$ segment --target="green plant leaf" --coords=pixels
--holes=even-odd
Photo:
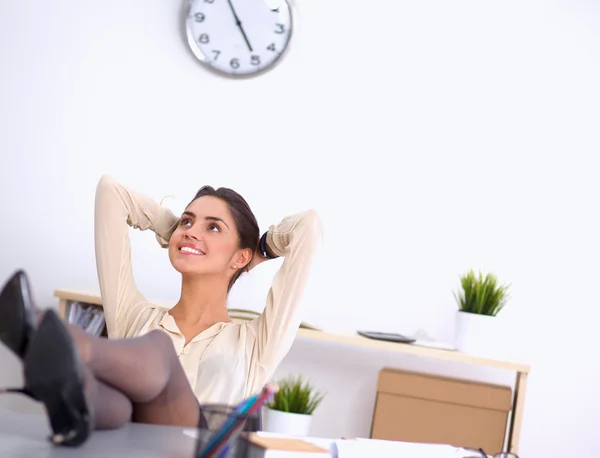
[[[267,406],[272,409],[287,412],[303,414],[312,414],[313,412],[323,400],[324,394],[315,391],[313,387],[308,382],[303,380],[302,376],[293,377],[291,376],[278,382],[279,384],[279,391],[273,397]]]
[[[461,290],[453,293],[455,298],[461,311],[470,313],[493,316],[496,316],[501,309],[505,306],[508,296],[508,285],[499,285],[497,277],[492,274],[488,274],[484,277],[480,271],[477,276],[474,271],[471,269],[460,277]]]

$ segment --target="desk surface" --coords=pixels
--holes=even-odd
[[[389,342],[370,339],[357,335],[345,335],[305,329],[299,329],[297,337],[308,339],[363,347],[433,358],[443,360],[464,363],[510,370],[523,373],[527,373],[531,370],[529,365],[516,362],[473,356],[456,351],[444,350],[400,343]],[[101,305],[101,297],[98,293],[77,290],[61,289],[54,292],[54,296],[64,301],[71,300]],[[152,301],[160,305],[165,305],[164,301]]]
[[[119,430],[94,432],[86,443],[77,448],[59,447],[52,445],[48,440],[50,430],[46,417],[36,414],[26,414],[0,409],[0,458],[79,458],[83,456],[87,458],[105,458],[111,456],[133,458],[192,458],[194,453],[195,439],[183,433],[186,428],[137,424],[128,424]]]
[[[39,414],[26,414],[0,409],[0,458],[97,458],[116,457],[139,458],[194,458],[195,439],[183,433],[187,428],[138,424],[128,424],[119,430],[94,432],[85,444],[75,448],[54,446],[47,440],[50,430],[45,417]],[[311,442],[327,450],[335,442],[339,452],[341,446],[345,450],[351,449],[347,456],[372,456],[395,458],[399,456],[416,456],[434,458],[460,458],[465,456],[460,449],[440,444],[419,444],[396,442],[363,440],[353,441],[306,438]],[[278,436],[274,434],[263,433],[263,435]]]

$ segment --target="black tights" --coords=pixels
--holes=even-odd
[[[161,331],[153,331],[140,337],[116,340],[96,337],[90,335],[74,325],[69,325],[69,329],[79,350],[86,372],[86,389],[90,398],[95,417],[95,428],[100,429],[109,429],[118,428],[130,420],[135,422],[194,427],[198,425],[200,410],[198,402],[181,366],[169,337]]]

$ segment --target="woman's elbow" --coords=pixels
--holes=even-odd
[[[115,188],[115,179],[109,174],[103,174],[100,178],[97,184],[96,191],[97,194],[105,192],[111,190]]]
[[[322,239],[323,229],[322,222],[319,213],[313,209],[309,209],[303,213],[298,224],[305,236],[317,242]]]

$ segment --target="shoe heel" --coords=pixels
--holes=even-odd
[[[47,310],[30,345],[25,358],[25,390],[45,405],[53,433],[50,439],[54,444],[77,446],[86,441],[92,430],[93,420],[89,402],[85,393],[84,378],[83,371],[77,350],[67,328],[53,310]]]

